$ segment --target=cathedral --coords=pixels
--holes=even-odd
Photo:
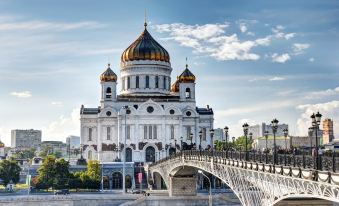
[[[93,108],[87,108],[81,105],[81,141],[83,157],[88,160],[93,159],[108,163],[120,161],[146,163],[156,161],[182,149],[208,149],[211,145],[210,131],[213,127],[213,110],[209,106],[202,108],[196,106],[195,90],[196,78],[189,68],[187,64],[180,76],[176,77],[175,81],[171,85],[171,74],[172,70],[169,53],[153,38],[147,29],[147,22],[143,32],[121,55],[120,71],[121,75],[119,82],[122,86],[119,95],[117,91],[118,77],[109,64],[104,72],[100,75],[101,93],[100,106]]]

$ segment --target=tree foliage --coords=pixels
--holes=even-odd
[[[63,159],[61,159],[57,161],[55,157],[50,155],[44,159],[43,164],[39,167],[38,172],[39,176],[38,177],[38,181],[36,185],[37,189],[47,189],[51,187],[53,188],[60,189],[68,187],[69,177],[70,177],[69,168],[69,163]]]
[[[15,161],[3,160],[1,161],[0,162],[0,178],[2,179],[3,183],[4,187],[5,186],[12,181],[15,184],[19,182],[20,177],[20,173],[21,169],[17,162]]]
[[[12,158],[15,159],[32,159],[35,155],[36,150],[33,148],[29,149],[27,149],[18,151],[12,155]]]

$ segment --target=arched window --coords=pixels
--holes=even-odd
[[[149,76],[146,76],[146,86],[144,87],[149,88]]]
[[[122,78],[122,90],[125,90],[125,78]]]
[[[127,77],[127,89],[130,89],[130,77]]]
[[[163,79],[163,88],[166,89],[166,76],[164,76]]]
[[[107,127],[107,140],[110,140],[111,138],[111,127]]]
[[[107,87],[106,90],[106,98],[111,98],[112,95],[112,91],[110,87]]]
[[[136,76],[136,88],[139,88],[139,76]]]
[[[90,151],[92,150],[88,151],[88,160],[91,160],[92,158],[92,151]]]
[[[190,88],[186,88],[185,95],[187,99],[190,98],[191,98],[191,93]]]
[[[88,141],[92,141],[92,131],[93,129],[92,128],[88,128]]]
[[[174,125],[171,125],[170,128],[170,135],[171,139],[174,139]]]
[[[159,88],[159,76],[156,76],[155,79],[155,88]]]
[[[155,162],[155,151],[154,147],[150,146],[146,148],[146,162]]]
[[[126,162],[132,162],[132,149],[130,148],[126,148],[125,154]]]

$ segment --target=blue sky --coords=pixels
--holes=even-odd
[[[25,129],[34,128],[43,130],[43,140],[64,140],[67,135],[79,135],[79,109],[82,104],[94,107],[98,106],[100,92],[99,77],[109,61],[114,71],[119,74],[120,55],[139,35],[143,29],[144,13],[147,9],[148,28],[151,33],[170,53],[173,70],[172,79],[182,71],[187,57],[190,69],[197,77],[197,105],[202,106],[210,105],[215,110],[215,127],[229,126],[231,135],[237,136],[241,134],[241,124],[246,121],[252,124],[271,121],[276,116],[281,122],[290,124],[290,133],[294,135],[306,135],[306,130],[310,124],[309,117],[312,112],[319,110],[325,117],[334,119],[336,136],[339,131],[339,63],[338,59],[339,47],[339,2],[333,0],[305,1],[192,1],[132,1],[40,0],[2,0],[0,7],[0,139],[10,145],[10,130],[16,128]]]

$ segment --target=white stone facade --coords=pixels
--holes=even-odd
[[[190,145],[195,143],[197,148],[201,143],[202,150],[212,144],[211,141],[209,130],[213,128],[213,111],[210,107],[204,108],[199,108],[196,106],[195,93],[195,82],[181,82],[179,85],[179,92],[171,92],[171,73],[172,69],[169,62],[150,60],[133,60],[135,61],[121,62],[121,77],[119,83],[123,84],[121,93],[117,96],[116,87],[117,81],[101,81],[102,86],[100,106],[96,108],[89,108],[81,107],[81,143],[83,150],[83,157],[86,159],[97,159],[104,162],[111,162],[117,159],[124,160],[126,152],[126,162],[151,162],[170,154],[181,149],[181,143]],[[200,141],[199,132],[201,129],[203,133]],[[192,140],[190,140],[190,133],[194,134]],[[128,109],[123,108],[126,105]]]

